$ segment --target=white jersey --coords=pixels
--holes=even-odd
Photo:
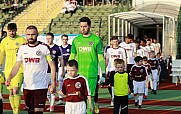
[[[155,50],[154,49],[155,53],[156,54],[160,52],[160,47],[161,49],[160,43],[155,43],[157,44],[153,43],[151,45],[153,46]]]
[[[126,53],[125,49],[121,48],[113,49],[115,48],[108,48],[107,51],[106,55],[106,59],[110,60],[108,61],[108,65],[107,68],[108,66],[108,71],[112,71],[115,70],[114,64],[114,60],[117,59],[124,59],[122,60],[126,59]]]
[[[47,45],[41,42],[39,42],[38,45],[32,47],[27,44],[20,46],[19,51],[18,49],[17,61],[21,61],[23,62],[24,74],[23,88],[26,89],[32,90],[43,89],[47,89],[48,87],[49,80],[47,80],[47,76],[48,62],[46,61],[52,61],[52,59],[50,59],[50,51]]]
[[[127,58],[127,64],[134,64],[134,53],[136,53],[136,47],[135,43],[130,43],[128,44],[124,42],[122,42],[122,44],[121,42],[119,46],[125,49],[126,50]]]
[[[142,46],[139,47],[144,50],[143,56],[146,56],[148,59],[149,57],[150,48],[147,46],[144,47]]]
[[[137,49],[137,56],[139,56],[143,57],[144,55],[144,50],[140,48],[141,49]]]
[[[152,45],[147,45],[147,46],[150,50],[151,51],[155,51],[155,47]]]

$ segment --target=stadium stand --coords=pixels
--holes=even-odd
[[[61,9],[63,5],[63,0],[37,0],[31,4],[21,13],[14,18],[11,22],[15,22],[17,24],[18,28],[17,34],[24,34],[25,32],[26,27],[29,25],[34,25],[38,27],[39,31],[41,31],[50,23],[52,18],[54,18],[59,14]],[[41,32],[40,33],[41,35]]]
[[[94,33],[97,31],[99,32],[101,38],[104,40],[105,36],[106,38],[108,33],[107,34],[108,20],[108,15],[112,13],[115,13],[121,11],[120,7],[112,5],[113,6],[88,6],[83,8],[79,8],[71,17],[69,13],[67,14],[63,14],[59,13],[51,22],[47,27],[43,29],[42,33],[53,32],[51,33],[58,34],[78,34],[80,33],[79,24],[79,19],[84,16],[88,16],[92,21],[92,26],[91,30],[93,34]]]
[[[4,26],[2,25],[8,22],[16,16],[16,15],[20,13],[25,9],[26,9],[26,7],[32,2],[30,2],[31,0],[30,1],[26,0],[21,0],[18,5],[19,6],[13,6],[15,5],[8,4],[2,1],[1,0],[0,7],[0,27]]]

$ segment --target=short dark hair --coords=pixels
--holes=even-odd
[[[140,62],[138,61],[142,60],[144,59],[140,56],[136,56],[138,57],[135,57],[134,61],[136,62]]]
[[[7,27],[8,30],[17,30],[17,26],[16,23],[9,23]]]
[[[149,37],[147,40],[147,41],[151,41]]]
[[[116,66],[118,64],[123,64],[124,66],[125,63],[123,59],[115,59],[114,62],[114,66]]]
[[[68,35],[64,34],[61,36],[61,38],[66,37],[68,38]]]
[[[80,20],[80,22],[87,22],[87,23],[90,27],[91,23],[91,20],[87,17],[82,17]]]
[[[36,26],[32,25],[31,25],[27,27],[26,30],[29,29],[35,29],[38,33],[38,30]]]
[[[146,40],[144,39],[140,39],[140,43],[142,40],[146,45]]]
[[[78,62],[75,60],[70,60],[67,62],[67,66],[73,67],[74,66],[77,70],[78,68]]]
[[[147,61],[148,59],[145,55],[143,58],[144,61]]]
[[[112,36],[110,40],[118,40],[118,37],[116,36]]]
[[[52,37],[53,38],[54,38],[54,34],[50,32],[45,34],[47,35],[45,36],[49,36],[48,35]]]
[[[126,38],[133,39],[134,39],[134,36],[132,34],[128,34]]]

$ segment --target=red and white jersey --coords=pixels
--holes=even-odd
[[[123,42],[118,45],[126,50],[127,58],[127,64],[134,64],[134,53],[136,53],[136,47],[135,43],[130,43],[128,44],[124,42]]]
[[[144,50],[140,48],[141,49],[137,49],[137,56],[139,56],[143,57],[144,55]]]
[[[116,48],[118,49],[114,48],[108,48],[107,51],[106,55],[106,59],[108,59],[108,64],[107,69],[108,67],[108,71],[112,71],[115,70],[114,64],[114,60],[117,59],[124,59],[122,60],[126,59],[126,53],[125,49],[121,48]]]
[[[152,73],[151,69],[151,65],[148,63],[144,64],[143,64],[147,70],[148,75],[150,75]]]
[[[154,49],[155,53],[156,54],[160,52],[160,47],[161,49],[160,43],[155,43],[157,44],[153,43],[151,45],[153,46],[155,50]]]
[[[78,76],[73,78],[71,77],[69,77],[65,78],[63,83],[62,90],[63,94],[66,95],[66,102],[77,102],[84,101],[88,98],[86,97],[91,95],[89,88],[87,79],[83,76],[79,75]]]
[[[148,61],[148,62],[151,66],[152,71],[153,70],[158,69],[159,65],[159,62],[157,58],[150,58]]]
[[[146,76],[148,76],[147,70],[146,70],[145,66],[142,65],[142,66],[133,65],[130,72],[131,78],[136,81],[142,81],[146,80]]]
[[[35,46],[30,46],[27,44],[20,46],[19,51],[18,49],[17,61],[21,61],[23,62],[24,74],[23,88],[26,89],[32,90],[41,89],[47,89],[48,87],[49,80],[47,80],[47,76],[48,62],[46,61],[52,61],[50,53],[50,51],[47,45],[41,42],[40,42]]]
[[[143,56],[145,56],[149,58],[149,56],[150,48],[147,46],[144,47],[142,46],[139,47],[144,50]]]

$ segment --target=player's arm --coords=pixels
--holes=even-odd
[[[77,52],[76,47],[74,42],[76,41],[73,40],[71,48],[71,53],[69,57],[69,60],[72,60],[76,58]]]
[[[133,52],[134,50],[134,57],[138,56],[137,55],[136,44],[134,42]]]
[[[93,109],[91,96],[87,96],[89,103],[91,113],[92,111],[93,113]]]
[[[47,48],[45,57],[50,67],[51,71],[51,75],[52,83],[50,87],[50,92],[52,93],[56,92],[56,69],[54,61],[52,59],[49,48]]]
[[[97,46],[97,47],[96,51],[97,49],[98,59],[101,69],[102,73],[106,74],[104,73],[106,73],[105,64],[103,53],[103,44],[101,40],[101,38]],[[104,76],[105,78],[105,75]]]
[[[128,81],[129,89],[130,89],[132,96],[133,94],[133,81],[132,83],[131,78],[129,74],[128,75]]]
[[[146,68],[144,70],[144,74],[146,77],[146,85],[148,88],[148,74]]]
[[[59,54],[58,58],[61,65],[62,71],[62,76],[66,75],[65,74],[64,66],[63,53],[61,49],[59,47]]]
[[[109,66],[108,65],[109,59],[109,53],[108,50],[105,56],[104,54],[105,58],[104,56],[105,60],[105,67]]]
[[[127,69],[127,54],[125,49],[124,48],[120,48],[122,49],[122,54],[123,52],[122,57],[125,63],[125,72]]]
[[[114,84],[114,79],[115,71],[111,71],[110,74],[109,79],[105,81],[105,85]]]
[[[5,53],[4,48],[2,44],[0,44],[0,70],[4,61]]]
[[[11,72],[8,78],[5,83],[6,86],[9,86],[12,78],[17,74],[22,63],[22,61],[16,61],[16,62],[12,70],[11,71]]]
[[[98,54],[98,59],[101,69],[102,73],[106,74],[104,73],[106,73],[105,66],[104,58],[102,54]],[[105,75],[104,76],[105,78]]]

